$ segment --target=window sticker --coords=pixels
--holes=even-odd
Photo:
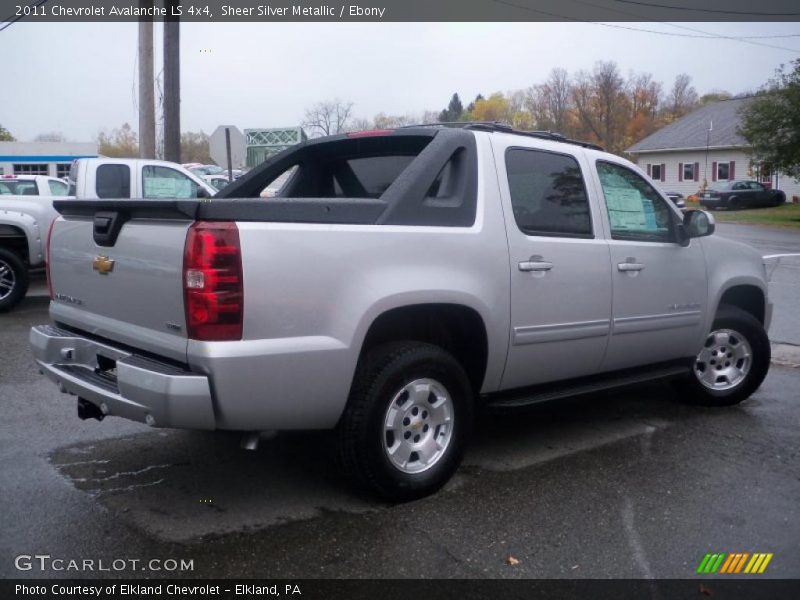
[[[647,220],[645,214],[644,202],[640,193],[636,189],[615,187],[609,187],[604,189],[611,227],[615,229],[644,229],[647,225]],[[652,213],[652,202],[649,202],[651,215]]]
[[[191,181],[185,178],[179,179],[171,177],[146,177],[144,180],[144,196],[150,198],[187,198],[191,197]]]

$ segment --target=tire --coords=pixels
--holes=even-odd
[[[743,206],[740,200],[736,197],[732,197],[728,199],[726,206],[730,210],[740,210]]]
[[[366,352],[360,360],[347,404],[336,431],[339,461],[346,476],[361,490],[389,501],[402,502],[417,499],[435,492],[447,482],[460,464],[472,428],[473,414],[473,391],[464,369],[449,353],[434,345],[415,342],[398,342],[380,346]]]
[[[782,206],[785,202],[786,200],[785,195],[781,192],[782,193],[777,193],[773,199],[772,206],[774,207],[778,207]]]
[[[4,248],[0,248],[0,312],[5,312],[10,310],[24,298],[28,289],[29,282],[27,269],[23,261],[16,253]]]
[[[691,374],[677,383],[684,399],[690,403],[707,406],[728,406],[740,403],[756,391],[768,373],[771,357],[770,343],[766,332],[760,322],[750,314],[736,307],[723,305],[719,309],[705,345],[693,362]],[[719,373],[711,382],[712,373]]]

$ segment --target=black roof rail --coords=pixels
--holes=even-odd
[[[555,141],[577,145],[586,148],[604,151],[602,146],[589,142],[570,139],[559,133],[550,131],[532,131],[516,130],[510,124],[494,121],[467,121],[465,122],[445,122],[425,123],[401,126],[400,129],[409,128],[436,127],[447,128],[460,128],[477,131],[485,131],[506,133]]]

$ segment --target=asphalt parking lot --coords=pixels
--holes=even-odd
[[[74,398],[61,394],[35,371],[26,345],[29,326],[47,321],[47,299],[40,279],[32,296],[12,314],[0,316],[0,401],[4,414],[0,427],[0,475],[3,509],[0,514],[0,577],[63,577],[63,571],[17,571],[13,558],[21,554],[44,554],[67,559],[173,559],[194,561],[192,572],[156,572],[131,569],[116,573],[72,572],[69,576],[316,577],[515,577],[690,578],[706,552],[769,552],[775,554],[764,577],[800,577],[800,436],[800,368],[774,366],[760,390],[749,401],[730,409],[695,408],[678,403],[669,387],[660,383],[538,407],[520,416],[481,416],[473,445],[462,469],[443,492],[421,501],[392,507],[355,496],[339,479],[329,457],[329,438],[324,434],[285,434],[263,443],[255,453],[240,450],[236,436],[180,431],[162,431],[112,418],[102,422],[77,420]],[[800,344],[800,323],[791,308],[800,296],[800,268],[786,267],[772,284],[778,341]],[[751,242],[765,253],[800,252],[800,234],[738,226],[720,226],[719,234]]]

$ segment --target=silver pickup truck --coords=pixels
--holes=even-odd
[[[452,475],[462,458],[476,408],[509,408],[654,379],[672,378],[682,399],[708,405],[732,405],[750,396],[765,378],[771,358],[766,330],[772,315],[762,257],[749,247],[712,236],[714,219],[703,211],[680,212],[636,166],[597,147],[546,133],[517,132],[495,124],[471,124],[459,129],[423,127],[353,133],[311,140],[281,153],[228,186],[212,201],[57,201],[60,214],[49,239],[52,324],[33,327],[30,339],[37,366],[63,391],[77,397],[80,418],[119,416],[154,426],[248,432],[300,429],[335,429],[341,466],[356,484],[388,499],[409,500],[435,491]],[[274,198],[259,198],[263,189],[281,176],[286,182]]]

